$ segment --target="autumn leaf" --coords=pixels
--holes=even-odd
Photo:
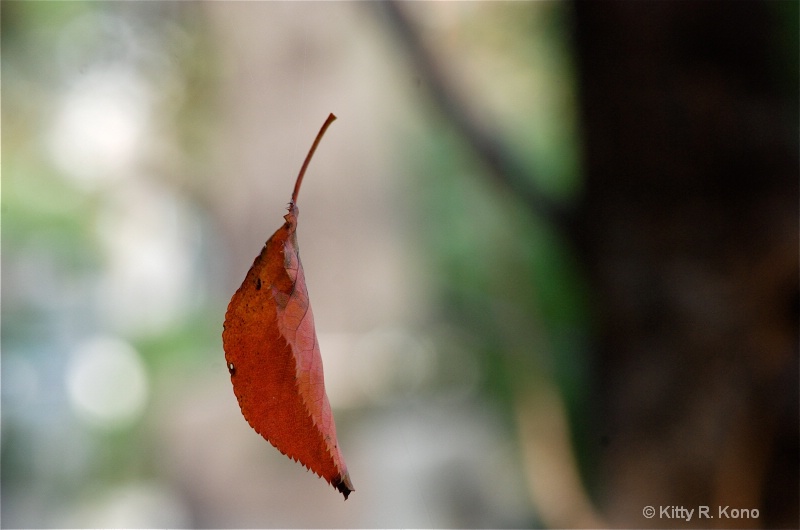
[[[230,302],[226,313],[223,334],[223,347],[235,394],[244,417],[255,430],[285,455],[299,462],[334,486],[347,498],[353,488],[337,439],[334,420],[324,386],[323,367],[303,270],[299,256],[296,232],[298,215],[297,198],[304,174],[323,134],[336,117],[330,114],[311,147],[298,176],[284,223],[268,240]]]

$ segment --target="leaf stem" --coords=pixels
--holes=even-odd
[[[298,175],[292,195],[291,200],[292,204],[296,204],[299,191],[304,175],[312,157],[325,132],[330,125],[337,117],[331,112],[327,119],[320,129],[306,157]]]

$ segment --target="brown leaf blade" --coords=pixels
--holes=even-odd
[[[322,361],[304,275],[299,256],[296,235],[298,208],[295,203],[297,186],[285,222],[269,239],[231,300],[226,313],[223,334],[223,347],[235,394],[244,417],[253,428],[279,450],[326,480],[347,498],[353,487],[337,440],[335,424],[324,386]],[[306,159],[298,183],[322,133],[331,121],[330,116]]]

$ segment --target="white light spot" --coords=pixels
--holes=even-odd
[[[66,527],[85,528],[179,528],[191,526],[189,513],[184,504],[171,489],[155,483],[133,483],[110,489],[94,497],[89,501],[77,507],[74,512],[66,515]],[[59,524],[64,522],[63,518]]]
[[[75,352],[67,374],[67,386],[70,403],[80,418],[93,425],[105,428],[116,428],[130,425],[141,415],[148,396],[148,380],[145,368],[137,351],[128,343],[113,337],[95,337],[79,345]]]
[[[118,66],[92,72],[81,78],[65,97],[52,129],[50,144],[53,160],[65,174],[84,189],[90,190],[105,181],[120,179],[132,167],[145,131],[150,104],[148,91],[139,79],[128,69]]]
[[[99,276],[98,303],[106,325],[115,331],[124,334],[157,334],[167,329],[188,310],[198,289],[192,289],[193,270],[192,255],[194,242],[190,216],[173,195],[161,187],[143,182],[131,182],[112,193],[100,210],[97,220],[97,231],[106,253],[107,266]]]

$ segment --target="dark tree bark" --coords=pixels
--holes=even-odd
[[[596,328],[596,434],[587,444],[599,471],[586,478],[593,486],[600,513],[610,525],[634,527],[799,527],[800,431],[798,235],[798,75],[797,4],[793,2],[625,1],[573,3],[584,150],[585,188],[580,202],[570,209],[546,199],[503,140],[471,120],[468,106],[438,68],[398,4],[382,3],[384,16],[431,87],[432,99],[484,163],[492,179],[567,238],[585,265],[599,322]],[[661,506],[694,509],[690,522],[661,517]],[[758,518],[729,518],[743,508]],[[652,519],[642,516],[645,505],[657,509]],[[709,519],[699,518],[698,507],[708,507]]]
[[[595,457],[602,463],[595,481],[597,499],[610,524],[664,527],[679,523],[659,517],[659,506],[709,507],[714,519],[693,519],[687,526],[798,527],[798,163],[797,55],[791,32],[796,30],[796,13],[787,34],[780,15],[788,5],[775,2],[634,2],[575,3],[579,79],[585,151],[585,193],[580,209],[580,247],[587,265],[603,330],[599,340],[597,389],[600,406]],[[720,519],[718,509],[725,506],[760,510],[758,519]],[[644,506],[653,505],[658,513],[650,520],[640,515]]]

